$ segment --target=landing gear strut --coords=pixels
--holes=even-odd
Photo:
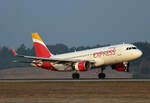
[[[75,79],[80,79],[80,74],[76,72],[72,74],[72,78]]]
[[[129,65],[131,65],[127,62],[123,62],[125,69],[126,72],[129,72]]]
[[[98,74],[98,78],[101,79],[105,79],[106,76],[104,72],[103,74],[103,72],[105,68],[106,67],[102,67],[101,71],[102,72]]]

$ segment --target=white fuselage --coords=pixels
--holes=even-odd
[[[106,47],[99,48],[93,49],[88,50],[80,51],[69,53],[58,55],[56,55],[50,58],[56,57],[54,58],[67,59],[73,59],[87,61],[87,60],[95,62],[94,65],[94,67],[97,67],[105,65],[109,65],[125,62],[131,61],[136,59],[140,57],[141,57],[142,53],[139,49],[135,48],[137,47],[131,44],[121,44],[119,45],[114,45]],[[53,64],[53,66],[59,70],[60,69],[62,69],[66,67],[62,64]]]

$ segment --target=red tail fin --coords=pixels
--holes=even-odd
[[[43,57],[48,58],[52,56],[52,55],[42,40],[38,34],[39,33],[32,33],[32,37],[35,50],[37,58],[38,57]]]

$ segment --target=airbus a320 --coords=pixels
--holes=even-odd
[[[72,73],[72,78],[75,79],[80,79],[80,75],[79,72],[89,71],[89,70],[97,68],[101,69],[101,71],[98,75],[99,80],[100,79],[104,79],[106,76],[107,75],[103,72],[107,66],[111,66],[113,70],[120,71],[129,72],[129,62],[133,60],[135,60],[141,57],[143,53],[142,52],[142,51],[138,49],[135,45],[131,44],[123,44],[113,45],[105,47],[98,48],[80,51],[56,55],[53,55],[46,46],[43,41],[40,37],[38,33],[32,33],[33,44],[35,49],[36,57],[32,56],[28,56],[22,55],[17,54],[12,48],[12,46],[10,46],[10,48],[14,56],[26,58],[31,60],[31,62],[21,61],[19,62],[28,63],[38,68],[41,68],[53,71],[60,71],[65,72],[74,71],[73,75]]]

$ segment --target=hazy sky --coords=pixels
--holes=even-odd
[[[0,45],[5,45],[7,46],[11,44],[17,47],[24,42],[28,47],[32,47],[32,43],[31,34],[33,32],[38,32],[44,41],[48,44],[64,43],[69,46],[78,46],[82,45],[86,46],[88,45],[92,46],[98,44],[113,44],[125,42],[129,42],[129,43],[137,41],[150,41],[150,0],[0,0]]]

